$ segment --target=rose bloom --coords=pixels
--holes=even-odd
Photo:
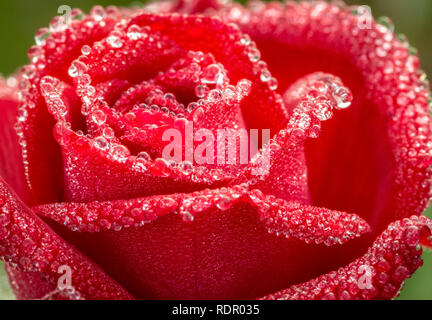
[[[361,8],[323,2],[251,3],[247,5],[207,0],[185,0],[177,2],[161,2],[138,8],[93,7],[89,16],[74,8],[69,22],[64,16],[54,18],[49,28],[36,32],[36,45],[29,49],[30,63],[0,85],[0,251],[14,292],[19,299],[388,299],[396,296],[405,281],[421,266],[422,245],[431,245],[431,221],[421,215],[429,199],[432,157],[431,120],[428,111],[429,85],[407,41],[394,35],[390,22],[376,22]],[[272,139],[258,150],[247,164],[210,164],[193,161],[170,162],[162,157],[164,131],[175,128],[181,132],[191,122],[195,129],[270,129]],[[271,159],[260,176],[253,171],[263,165],[265,153]]]

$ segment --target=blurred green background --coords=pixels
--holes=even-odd
[[[128,0],[12,0],[0,0],[0,74],[9,75],[20,66],[27,63],[27,50],[34,42],[34,34],[38,28],[46,27],[53,16],[57,14],[58,6],[67,5],[80,8],[87,12],[92,6],[97,4],[105,6],[112,5],[121,5],[126,6],[136,1]],[[432,76],[432,0],[345,0],[350,4],[365,4],[370,6],[375,17],[384,16],[390,17],[395,24],[397,33],[403,33],[407,35],[411,44],[419,50],[423,68],[428,74]],[[399,299],[432,299],[432,251],[426,251],[423,255],[425,264],[406,284]],[[3,271],[0,265],[0,299],[9,299],[13,298]]]

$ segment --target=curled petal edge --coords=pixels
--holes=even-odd
[[[432,230],[432,222],[426,216],[414,216],[393,222],[376,240],[364,255],[346,266],[336,271],[331,272],[304,283],[292,286],[287,289],[265,296],[261,300],[289,300],[354,299],[365,299],[369,300],[390,299],[397,296],[405,280],[410,277],[423,263],[421,256],[422,250],[419,244],[424,237],[430,237]]]

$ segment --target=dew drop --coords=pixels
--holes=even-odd
[[[209,90],[207,87],[208,86],[201,85],[197,85],[195,89],[195,93],[198,98],[202,98],[205,97],[205,96]]]
[[[220,90],[216,89],[214,89],[210,91],[207,97],[207,100],[211,102],[216,101],[222,100],[223,96]]]
[[[151,161],[151,159],[150,155],[146,152],[141,152],[137,154],[137,158],[146,160],[147,161]]]
[[[36,68],[32,65],[29,65],[23,69],[23,77],[26,79],[31,79],[35,76],[36,72]]]
[[[221,71],[219,66],[215,64],[211,64],[204,70],[203,75],[202,82],[206,84],[214,84],[218,83],[219,84],[223,83],[223,81],[224,77],[222,72]]]
[[[251,87],[252,86],[251,81],[246,79],[242,79],[237,83],[237,87],[243,95],[248,95],[250,93]]]
[[[204,114],[204,109],[201,107],[198,108],[193,112],[192,117],[193,122],[197,122],[201,120]]]
[[[263,69],[261,72],[260,78],[262,82],[267,82],[271,80],[272,79],[270,71],[267,69]]]
[[[94,144],[97,148],[102,149],[104,150],[108,148],[108,143],[105,137],[101,136],[94,138]]]
[[[123,43],[119,37],[115,35],[112,35],[107,38],[108,45],[109,44],[114,48],[121,48],[123,45]]]
[[[216,205],[218,209],[219,209],[223,211],[229,210],[232,206],[232,201],[228,198],[223,198],[219,199]]]
[[[349,97],[349,95],[343,88],[341,91],[341,89],[337,91],[336,90],[334,97],[336,101],[338,110],[339,109],[346,109],[351,106],[351,101]]]
[[[90,54],[92,49],[91,48],[90,46],[86,45],[84,45],[81,49],[82,54],[84,55],[88,55]]]
[[[128,148],[126,146],[118,144],[112,146],[111,151],[114,157],[117,158],[127,158],[129,155],[130,157],[130,152]]]
[[[71,18],[74,20],[82,20],[84,18],[84,14],[82,10],[77,8],[76,8],[71,11]]]
[[[135,25],[133,25],[128,28],[127,33],[128,38],[135,41],[141,38],[142,36],[141,30],[139,26]]]
[[[74,61],[68,71],[69,76],[73,78],[83,75],[86,70],[87,72],[87,66],[81,62],[77,61]]]
[[[193,167],[192,163],[186,161],[181,163],[180,162],[179,167],[180,169],[184,175],[188,175],[192,173]]]
[[[387,28],[390,32],[394,32],[395,27],[393,23],[390,19],[390,18],[383,16],[384,17],[379,17],[377,20],[378,23],[383,26]]]
[[[250,37],[248,35],[244,35],[240,40],[240,42],[245,46],[249,46],[251,42],[251,41]]]
[[[140,158],[136,157],[135,159],[134,157],[133,167],[139,170],[144,172],[148,170],[148,165],[149,167],[148,161],[147,161],[142,158]],[[132,158],[131,156],[130,158]]]
[[[164,98],[168,101],[172,103],[175,103],[176,101],[176,100],[175,96],[171,93],[166,93],[164,96]]]
[[[181,213],[182,219],[184,222],[188,222],[189,223],[194,221],[194,217],[190,212],[184,211]]]
[[[131,112],[129,112],[125,114],[124,117],[124,118],[128,120],[133,121],[137,118],[136,117],[135,113]]]
[[[191,113],[199,106],[197,103],[193,102],[191,103],[187,106],[187,110],[190,114]]]
[[[277,89],[278,87],[278,83],[277,79],[272,77],[269,81],[269,86],[270,90],[274,90],[273,91]]]
[[[96,110],[92,115],[92,119],[98,126],[103,125],[106,121],[107,118],[105,113],[101,110]]]
[[[261,57],[261,53],[260,52],[256,47],[252,46],[248,48],[248,56],[250,60],[250,61],[255,62],[259,61]]]

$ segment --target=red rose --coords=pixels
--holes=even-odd
[[[387,299],[396,296],[402,284],[422,263],[420,241],[430,241],[431,222],[421,214],[429,197],[432,158],[431,121],[428,112],[428,83],[407,43],[397,39],[390,28],[357,14],[363,8],[341,7],[322,2],[252,3],[247,7],[208,1],[184,1],[156,3],[141,9],[94,8],[89,16],[74,9],[69,25],[59,18],[36,34],[37,45],[29,50],[30,63],[16,76],[0,84],[0,254],[6,261],[12,287],[18,298],[95,299]],[[272,139],[248,164],[230,164],[169,162],[161,156],[167,143],[161,138],[168,129],[182,131],[181,142],[187,143],[186,127],[193,123],[193,135],[203,128],[213,134],[218,129],[270,129]],[[181,146],[182,156],[198,144]],[[253,174],[255,169],[266,169],[259,175]]]

